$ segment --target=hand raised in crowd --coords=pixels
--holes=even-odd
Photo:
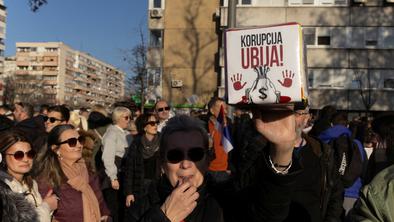
[[[126,207],[130,207],[132,202],[133,204],[135,200],[135,199],[134,195],[127,195],[126,200]]]
[[[184,220],[194,209],[197,205],[197,201],[199,194],[196,187],[192,186],[190,182],[186,182],[174,189],[170,196],[168,196],[165,202],[161,207],[161,209],[167,217],[171,222],[178,222]]]
[[[291,160],[295,142],[296,137],[295,120],[294,116],[293,111],[289,110],[269,110],[265,111],[259,110],[254,110],[253,115],[255,120],[255,124],[257,131],[274,144],[274,148],[270,152],[271,157],[273,162],[277,163],[281,165],[288,165]]]
[[[116,179],[111,181],[111,185],[114,190],[119,190],[119,185],[120,187],[118,180]]]
[[[58,197],[54,194],[52,189],[50,189],[44,198],[43,202],[47,203],[49,207],[52,211],[57,209],[58,207]]]

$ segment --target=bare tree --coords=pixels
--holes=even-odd
[[[141,112],[143,112],[145,101],[145,92],[147,84],[147,48],[143,31],[140,24],[138,31],[140,42],[136,45],[130,50],[122,50],[123,54],[123,60],[128,63],[130,71],[134,74],[126,79],[127,87],[132,88],[136,91],[139,96],[141,100]]]
[[[12,77],[5,77],[7,78],[3,79],[4,84],[3,87],[3,104],[14,104],[15,99],[16,95],[15,88],[16,90],[16,82],[14,78]]]
[[[47,0],[28,0],[29,4],[30,7],[33,12],[36,12],[42,5],[47,4]]]

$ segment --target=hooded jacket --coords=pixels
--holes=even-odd
[[[382,171],[373,179],[371,183],[363,187],[359,199],[356,203],[353,211],[351,215],[351,221],[359,221],[363,222],[376,221],[394,221],[394,210],[393,212],[394,204],[394,188],[393,190],[394,182],[394,166],[392,166],[387,168]]]
[[[346,127],[342,125],[336,125],[324,131],[319,135],[319,139],[321,139],[324,143],[328,143],[332,140],[337,138],[343,135],[345,135],[351,138],[352,136],[352,132]],[[345,189],[345,193],[344,195],[345,197],[358,198],[359,196],[359,192],[363,184],[361,177],[358,177],[351,187]],[[360,141],[359,141],[355,139],[353,140],[357,145],[359,150],[362,155],[363,161],[367,160],[366,159],[366,155],[363,147]]]

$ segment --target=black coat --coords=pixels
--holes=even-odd
[[[157,152],[151,157],[148,159],[144,159],[142,152],[143,146],[141,140],[141,136],[137,136],[132,143],[128,149],[125,157],[122,164],[122,170],[124,178],[124,189],[125,195],[129,195],[133,194],[137,200],[143,195],[147,194],[146,187],[150,185],[148,185],[149,181],[156,180],[160,177],[160,170],[159,153]]]
[[[302,137],[306,140],[306,145],[299,148],[295,153],[298,157],[303,168],[303,172],[300,174],[295,183],[289,215],[286,221],[310,221],[317,222],[321,221],[330,222],[341,221],[342,208],[343,202],[343,195],[344,189],[341,182],[339,174],[335,165],[335,161],[333,151],[330,147],[322,142],[303,133]]]
[[[242,172],[223,184],[212,184],[210,178],[206,176],[204,184],[199,189],[200,194],[199,205],[185,220],[186,222],[191,221],[201,222],[210,221],[237,221],[241,222],[246,221],[271,221],[269,222],[283,221],[288,215],[292,186],[299,172],[300,167],[295,159],[289,174],[285,175],[276,174],[270,166],[268,162],[268,156],[269,144],[264,141],[260,143],[257,141],[250,141],[249,146],[250,150],[255,148],[261,151],[258,155],[253,156],[253,160],[249,159],[251,162],[241,164],[245,167],[237,172]],[[149,192],[149,206],[145,205],[146,212],[141,220],[142,222],[165,221],[169,221],[160,208],[167,197],[171,193],[173,188],[170,186],[167,178],[163,176],[157,186],[152,189],[156,192]]]
[[[211,185],[210,179],[207,179],[198,189],[200,197],[197,201],[197,205],[193,212],[185,218],[184,222],[220,222],[224,221],[221,207],[220,206],[210,191]],[[146,222],[168,222],[170,221],[163,212],[160,207],[171,193],[174,189],[165,175],[163,175],[159,181],[152,186],[148,196],[146,197],[150,199],[149,207],[145,206],[147,210],[143,216],[139,221]]]

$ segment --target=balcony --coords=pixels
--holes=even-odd
[[[16,70],[15,73],[17,75],[27,75],[31,72],[28,70]]]
[[[147,66],[148,68],[153,67],[159,67],[161,66],[162,54],[162,48],[148,48],[147,57]]]

